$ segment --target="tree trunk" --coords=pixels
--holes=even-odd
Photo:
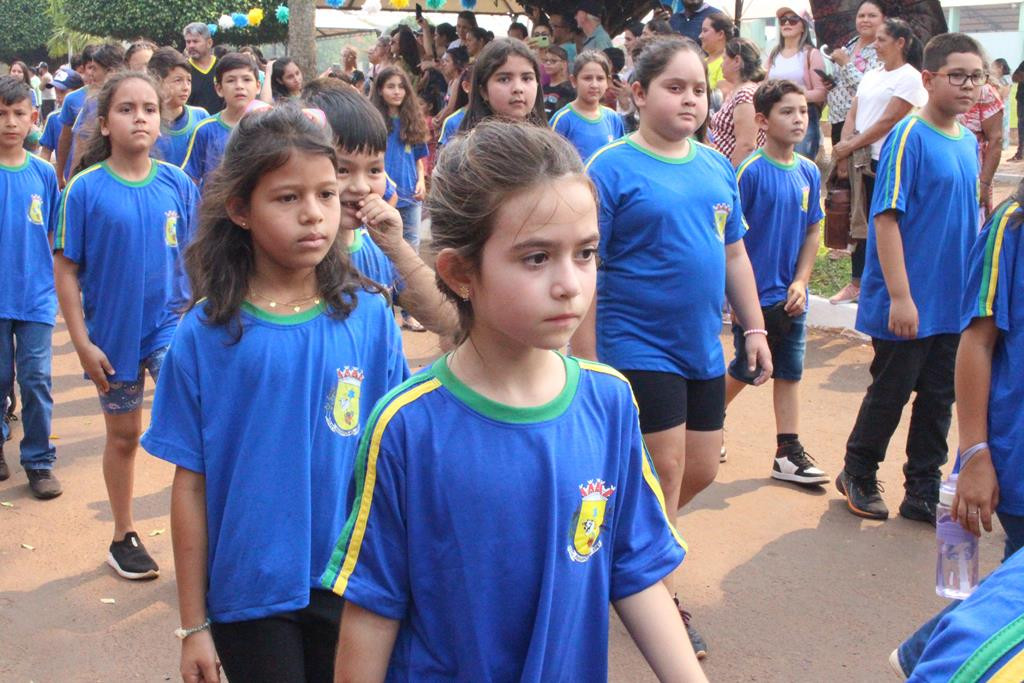
[[[302,71],[306,80],[310,80],[317,75],[317,57],[315,39],[315,12],[316,4],[315,0],[290,0],[289,5],[290,11],[288,25],[288,54],[295,61]]]

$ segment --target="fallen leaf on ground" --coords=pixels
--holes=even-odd
[[[21,543],[21,547],[30,551],[35,549],[34,546],[25,543]]]
[[[102,598],[101,597],[100,602],[104,604],[115,604],[116,600],[113,598]]]
[[[148,536],[150,537],[154,537],[162,534],[166,532],[164,528],[159,528],[161,529],[156,529],[149,532]]]
[[[8,501],[2,501],[1,503],[0,501],[0,506],[6,507],[9,508],[14,508],[15,506],[14,504]]]

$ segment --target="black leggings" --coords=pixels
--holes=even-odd
[[[300,610],[276,614],[270,617],[238,622],[212,624],[211,631],[224,672],[230,681],[276,683],[280,681],[317,683],[333,681],[334,662],[342,604],[342,597],[322,590],[311,590],[309,606]]]

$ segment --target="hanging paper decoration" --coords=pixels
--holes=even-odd
[[[444,5],[446,0],[427,0],[427,5],[428,9],[437,10],[441,9]]]
[[[409,0],[391,0],[391,5],[396,9],[401,10],[407,8],[409,4]]]
[[[220,28],[224,30],[228,30],[234,27],[234,23],[230,15],[222,14],[218,20],[218,24]]]
[[[287,24],[289,20],[289,8],[285,5],[278,5],[275,11],[275,16],[278,22],[283,24]]]
[[[264,10],[261,8],[253,8],[246,14],[250,26],[259,26],[264,18]]]
[[[361,12],[365,14],[375,14],[382,10],[381,4],[381,0],[366,0],[363,4],[361,8]]]
[[[215,35],[217,32],[219,27],[214,23],[210,23],[206,25],[208,29],[211,37]]]
[[[341,8],[344,4],[344,0],[326,0],[328,6],[335,9]]]
[[[240,28],[244,28],[248,26],[248,19],[246,15],[241,13],[232,13],[231,16],[232,21],[235,27]]]
[[[470,10],[474,9],[476,6],[476,0],[462,0],[461,4],[462,4],[463,8]]]

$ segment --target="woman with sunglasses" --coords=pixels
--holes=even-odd
[[[919,69],[922,63],[923,49],[920,41],[906,22],[899,19],[886,19],[876,35],[875,48],[882,67],[864,73],[847,117],[848,125],[844,126],[840,144],[833,146],[832,161],[839,164],[859,149],[870,147],[870,166],[872,174],[864,174],[865,202],[869,206],[874,186],[874,173],[884,140],[894,126],[915,108],[923,106],[928,98]],[[858,301],[860,291],[860,279],[865,264],[865,239],[855,239],[852,255],[852,281],[829,300],[834,304]]]
[[[817,71],[824,71],[824,60],[822,54],[815,46],[811,33],[812,25],[810,17],[806,11],[801,15],[790,6],[781,6],[776,12],[779,28],[780,41],[769,54],[767,68],[769,79],[789,80],[804,86],[808,106],[809,123],[805,138],[796,148],[797,152],[813,160],[817,155],[820,144],[820,114],[828,92],[824,81]]]

